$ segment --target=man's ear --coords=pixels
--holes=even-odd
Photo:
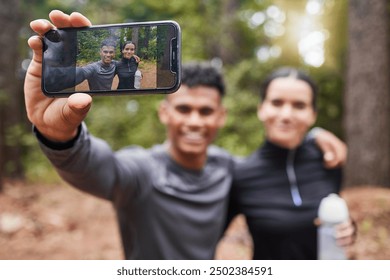
[[[227,117],[227,110],[224,106],[223,108],[222,106],[221,111],[218,123],[218,127],[221,128],[225,125]]]
[[[167,101],[166,100],[162,100],[164,101],[161,101],[158,109],[158,115],[161,123],[165,125],[167,125],[168,121],[168,107],[169,105]]]

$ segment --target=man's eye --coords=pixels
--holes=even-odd
[[[300,109],[305,109],[306,108],[306,104],[304,103],[295,103],[294,106],[294,108],[298,109],[302,110]]]
[[[207,116],[213,114],[214,110],[211,108],[202,108],[199,113],[201,114],[199,115]]]
[[[178,106],[174,109],[180,113],[185,114],[189,113],[191,110],[189,107],[185,106]]]

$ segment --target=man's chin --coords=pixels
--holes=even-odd
[[[199,156],[203,155],[207,153],[207,146],[202,145],[196,146],[198,145],[187,145],[184,147],[182,147],[182,152],[183,154],[187,154],[190,156]]]

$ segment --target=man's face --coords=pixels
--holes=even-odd
[[[271,82],[268,88],[265,100],[259,105],[258,112],[259,119],[264,123],[267,139],[273,143],[285,148],[291,149],[299,146],[310,126],[314,124],[316,116],[312,103],[313,96],[311,88],[306,82],[292,78],[277,78]]]
[[[109,65],[112,61],[114,59],[115,53],[115,48],[112,46],[103,46],[100,50],[101,61],[105,64]]]
[[[221,103],[221,98],[217,89],[205,86],[200,86],[192,88],[182,85],[177,92],[170,95],[167,98],[160,106],[159,114],[161,122],[166,125],[170,146],[169,148],[171,156],[177,161],[187,167],[192,168],[191,163],[207,157],[207,149],[210,143],[212,143],[217,134],[219,128],[223,126],[225,121],[226,112]]]

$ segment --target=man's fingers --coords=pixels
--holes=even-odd
[[[59,10],[54,10],[49,13],[49,17],[53,24],[59,28],[70,27],[72,27],[70,20],[70,16],[67,14],[66,14]]]
[[[38,34],[42,36],[51,29],[69,27],[77,27],[90,26],[91,24],[88,18],[77,12],[75,12],[70,15],[66,14],[61,11],[57,10],[52,10],[49,15],[51,22],[45,19],[40,19],[32,21],[30,24],[31,29]]]
[[[30,26],[32,30],[41,36],[42,36],[47,32],[50,30],[55,28],[55,26],[47,20],[43,19],[39,19],[30,22]]]
[[[87,18],[83,15],[81,13],[75,12],[69,15],[64,13],[58,10],[54,10],[50,12],[49,16],[54,25],[60,28],[67,27],[81,27],[88,26],[92,25],[88,18]]]
[[[334,152],[332,151],[325,151],[324,154],[323,159],[324,157],[324,163],[326,168],[334,168],[338,166],[339,164],[339,162],[338,162]]]
[[[333,152],[329,151],[327,152],[325,152],[324,155],[324,159],[326,162],[330,162],[335,160],[335,157]]]
[[[27,70],[27,74],[24,83],[25,101],[28,116],[30,121],[35,121],[34,117],[39,111],[35,106],[46,98],[42,93],[41,86],[42,64],[42,42],[40,36],[33,36],[29,38],[28,43],[33,51],[33,56],[29,66]],[[37,107],[41,108],[40,106]]]
[[[324,165],[328,168],[333,168],[341,166],[345,164],[347,155],[347,147],[343,141],[342,141],[332,133],[324,129],[316,130],[315,136],[316,142],[319,147],[324,155]]]
[[[74,12],[70,14],[70,19],[73,27],[78,27],[91,26],[92,24],[88,18],[87,18],[83,15],[77,12]]]
[[[40,37],[38,36],[33,36],[28,39],[28,43],[29,47],[33,50],[33,61],[41,63],[42,61],[42,41]]]

